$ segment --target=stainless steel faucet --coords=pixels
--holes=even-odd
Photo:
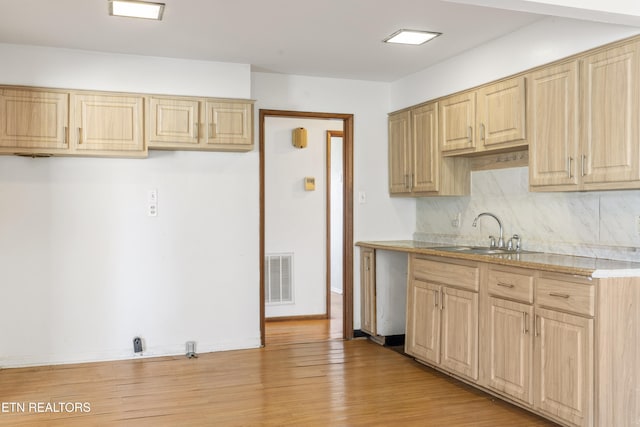
[[[487,212],[485,212],[478,214],[471,225],[476,228],[478,219],[483,216],[489,216],[495,219],[497,222],[499,226],[499,238],[497,243],[497,247],[500,248],[504,248],[505,245],[503,235],[503,228],[502,223],[499,218],[495,215],[491,213]],[[493,243],[494,245],[493,241],[492,239],[492,245]]]

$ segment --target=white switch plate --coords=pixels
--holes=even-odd
[[[364,191],[360,191],[358,195],[358,200],[360,204],[362,204],[366,203],[366,193]]]
[[[158,204],[157,189],[153,189],[148,191],[147,204],[147,213],[149,217],[156,217],[158,213]]]

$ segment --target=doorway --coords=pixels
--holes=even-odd
[[[293,118],[327,120],[338,120],[342,125],[342,130],[332,132],[326,136],[327,154],[330,153],[332,140],[335,149],[338,137],[341,141],[342,167],[342,182],[340,186],[342,191],[341,205],[342,239],[341,245],[342,259],[342,293],[338,306],[342,306],[342,339],[349,339],[353,337],[353,115],[347,114],[300,112],[273,110],[260,110],[259,115],[260,192],[260,321],[261,343],[264,347],[266,342],[265,309],[265,271],[268,267],[266,263],[266,225],[265,159],[265,127],[267,118]],[[330,189],[327,180],[326,261],[327,280],[326,289],[326,318],[331,314],[331,276],[330,261],[331,247],[329,199]],[[330,167],[327,162],[327,176],[328,178]]]

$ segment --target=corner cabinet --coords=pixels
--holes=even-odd
[[[531,74],[528,96],[529,101],[530,141],[530,191],[571,191],[640,188],[640,127],[638,119],[640,112],[640,42],[634,41],[599,50],[571,61],[546,67]]]
[[[442,159],[438,144],[438,103],[431,103],[408,110],[390,114],[389,119],[389,191],[391,195],[417,196],[432,195],[463,195],[469,193],[469,171],[467,159]]]
[[[151,96],[147,102],[148,118],[147,123],[148,129],[147,133],[149,148],[156,149],[218,151],[249,151],[253,149],[253,101],[198,98],[159,96]]]

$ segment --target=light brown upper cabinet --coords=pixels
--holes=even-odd
[[[5,153],[39,154],[45,152],[63,152],[68,151],[69,103],[69,93],[24,88],[16,89],[6,88],[0,90],[0,152]]]
[[[502,150],[526,145],[526,111],[525,98],[526,79],[521,76],[484,86],[476,90],[448,97],[440,102],[440,120],[441,148],[445,155],[456,155],[476,153],[495,150]]]
[[[253,147],[253,102],[249,101],[178,97],[161,97],[153,96],[148,99],[148,143],[150,148],[157,149],[188,150],[232,151],[250,151]]]
[[[573,61],[548,67],[531,74],[529,78],[528,94],[529,152],[529,182],[532,189],[547,186],[560,186],[564,189],[578,188],[578,176],[576,169],[579,148],[579,129],[578,116],[579,112],[578,83],[578,61]]]
[[[469,172],[468,165],[465,159],[443,159],[438,148],[438,103],[431,103],[389,115],[389,190],[392,195],[418,196],[425,195],[459,195],[468,193]]]
[[[639,116],[640,112],[640,42],[633,41],[610,48],[603,49],[574,61],[545,68],[532,74],[529,95],[530,145],[530,190],[535,191],[555,191],[600,190],[640,188]]]
[[[587,56],[581,62],[582,132],[581,136],[582,146],[580,171],[584,189],[640,188],[639,121],[640,91],[640,42],[634,42]]]
[[[206,118],[205,122],[206,132],[205,140],[206,146],[216,150],[243,151],[247,151],[253,148],[252,128],[253,102],[231,101],[217,101],[207,100],[205,107]]]
[[[465,93],[448,97],[440,101],[440,126],[441,148],[443,152],[464,150],[465,152],[474,151],[476,145],[474,137],[475,129],[475,118],[476,96],[476,92],[467,92]]]
[[[403,111],[396,113],[390,114],[388,121],[389,149],[388,153],[389,159],[389,190],[390,194],[411,194],[411,189],[409,179],[409,175],[411,172],[411,147],[412,145],[410,137],[410,111]]]
[[[150,147],[157,148],[173,148],[177,147],[182,148],[188,147],[197,148],[199,142],[201,117],[200,116],[200,104],[199,100],[185,98],[167,97],[157,97],[153,96],[148,98],[148,105],[147,109],[148,117],[148,142]]]
[[[143,110],[143,97],[102,93],[98,94],[83,93],[71,95],[74,106],[74,121],[71,134],[72,149],[76,154],[133,157],[147,157],[147,151],[143,136],[144,119]]]

